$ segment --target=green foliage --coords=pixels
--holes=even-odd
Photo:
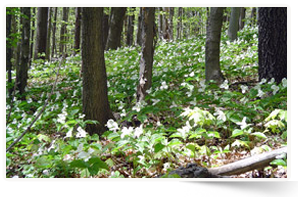
[[[97,123],[92,120],[85,120],[81,110],[82,80],[80,73],[81,57],[77,55],[68,57],[61,71],[57,87],[40,119],[34,124],[32,128],[12,150],[6,154],[6,177],[111,177],[115,178],[126,177],[153,177],[160,174],[166,174],[171,170],[190,162],[196,162],[205,168],[222,165],[219,161],[228,155],[266,146],[275,147],[287,144],[287,86],[286,79],[278,85],[273,80],[257,82],[257,29],[247,27],[240,31],[236,41],[230,43],[224,33],[221,45],[221,60],[222,70],[227,80],[221,86],[211,82],[205,83],[204,77],[205,41],[206,37],[202,35],[194,38],[171,42],[159,42],[155,50],[152,86],[144,102],[137,103],[135,97],[136,87],[138,83],[140,52],[140,47],[127,47],[116,50],[105,51],[105,55],[108,79],[108,94],[112,111],[118,113],[120,117],[117,121],[109,120],[106,126],[110,129],[101,136],[96,135],[90,136],[84,130],[87,123]],[[12,113],[6,127],[6,145],[9,146],[30,124],[43,105],[50,91],[58,63],[38,60],[30,68],[26,101],[15,100],[11,106],[7,96],[6,114],[12,106]],[[134,118],[140,121],[138,125],[134,122]],[[174,175],[165,175],[164,177],[177,177]],[[131,125],[125,125],[128,121]]]

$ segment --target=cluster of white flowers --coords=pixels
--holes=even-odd
[[[168,89],[168,86],[164,80],[161,84],[160,89],[160,90],[164,90]]]
[[[216,113],[215,111],[214,115],[217,116],[217,120],[223,120],[221,121],[225,122],[227,118],[226,117],[225,113],[221,110],[219,108],[215,108]]]
[[[227,89],[229,88],[228,81],[226,79],[220,86],[220,88]]]
[[[139,137],[143,132],[143,125],[139,126],[141,127],[132,128],[134,127],[123,127],[121,130],[121,136],[119,137],[123,138],[127,135],[129,135],[133,134],[133,136],[139,138]],[[117,122],[116,123],[113,119],[109,119],[106,125],[109,129],[111,131],[115,132],[119,130],[120,130],[120,129]]]

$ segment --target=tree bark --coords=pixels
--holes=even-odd
[[[63,7],[63,14],[62,23],[60,31],[60,51],[59,51],[61,55],[64,54],[66,55],[66,51],[67,51],[66,47],[67,39],[67,25],[69,12],[69,8],[67,7]]]
[[[126,8],[124,7],[112,7],[111,12],[111,17],[110,22],[109,33],[106,47],[107,51],[109,49],[116,49],[121,46],[121,35],[123,28],[123,20],[126,12]]]
[[[26,99],[25,94],[25,88],[27,85],[28,73],[28,69],[30,46],[30,7],[25,7],[21,8],[21,10],[22,14],[21,19],[22,30],[21,51],[20,63],[16,68],[16,78],[17,88],[19,91],[20,97],[23,101],[24,100]]]
[[[6,70],[8,73],[8,82],[9,86],[8,87],[9,97],[11,97],[13,89],[12,84],[12,77],[11,73],[12,69],[12,62],[11,62],[13,51],[12,52],[11,35],[11,27],[12,17],[10,13],[6,13],[6,47]]]
[[[52,21],[52,12],[53,8],[50,7],[49,9],[48,16],[48,22],[47,37],[46,52],[46,54],[45,59],[50,60],[50,54],[51,44],[50,46],[51,37]]]
[[[260,7],[259,10],[259,19],[258,23],[259,27],[259,42],[258,47],[259,71],[258,69],[259,77],[259,81],[263,78],[268,79],[274,78],[277,83],[281,82],[283,78],[287,78],[287,7]]]
[[[81,7],[77,7],[76,10],[76,14],[75,29],[75,33],[74,48],[74,52],[75,54],[79,52],[80,48],[81,36]]]
[[[109,15],[108,15],[104,13],[103,18],[103,25],[102,23],[103,27],[103,47],[105,50],[107,41],[109,30]]]
[[[132,9],[133,14],[129,16],[128,15],[127,32],[127,37],[126,44],[129,46],[131,46],[133,43],[134,25],[134,17],[135,19],[134,15],[135,7],[130,8]]]
[[[52,55],[51,55],[53,58],[56,51],[56,31],[57,27],[56,29],[57,19],[57,12],[58,8],[56,7],[55,6],[54,13],[54,14],[53,28],[51,29],[53,29],[52,36],[52,47],[51,51]]]
[[[37,16],[37,20],[36,39],[36,43],[35,48],[34,59],[35,59],[39,58],[44,59],[44,56],[39,57],[39,55],[40,55],[46,52],[47,36],[47,31],[48,13],[48,7],[38,7]]]
[[[106,129],[105,125],[110,118],[113,118],[110,108],[108,98],[107,79],[104,55],[103,41],[102,36],[102,26],[103,8],[97,7],[96,8],[90,7],[83,7],[82,10],[82,23],[83,21],[82,30],[82,57],[83,79],[83,112],[85,115],[85,120],[95,120],[99,122],[99,124],[88,124],[86,127],[86,131],[91,135],[95,133],[101,135]]]
[[[177,34],[176,38],[177,37],[176,39],[181,39],[182,31],[182,17],[183,9],[184,8],[180,7],[178,9],[177,19],[178,17],[177,28]]]
[[[34,41],[33,43],[34,39],[35,29],[35,20],[32,20],[31,31],[31,41],[32,41],[30,45],[30,49],[29,64],[29,68],[33,59]],[[35,17],[36,12],[36,8],[32,7],[31,19]]]
[[[240,8],[241,7],[232,7],[229,27],[228,32],[228,36],[230,40],[231,41],[235,41],[233,40],[237,39],[237,34],[239,27]]]
[[[241,7],[240,10],[239,25],[239,30],[242,30],[244,27],[245,23],[244,19],[245,21],[246,9],[247,8]]]
[[[220,44],[221,32],[223,17],[223,8],[221,7],[211,7],[209,16],[208,21],[207,34],[206,41],[205,68],[206,66],[205,73],[206,81],[213,80],[219,83],[223,82],[224,78],[220,68]]]
[[[153,65],[154,45],[154,34],[155,12],[155,8],[151,7],[142,7],[143,12],[142,17],[142,50],[140,62],[139,83],[138,87],[137,88],[137,101],[145,100],[144,99],[147,93],[146,91],[151,88],[152,82],[152,69]]]
[[[141,7],[140,10],[138,18],[138,26],[137,33],[136,44],[140,46],[142,45],[142,20],[143,10]]]

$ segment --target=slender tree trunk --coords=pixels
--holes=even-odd
[[[138,18],[138,24],[137,35],[136,44],[140,46],[142,45],[142,20],[143,10],[141,7],[140,10]]]
[[[177,39],[181,39],[182,24],[182,15],[183,9],[184,8],[180,7],[179,6],[177,16],[178,20],[177,25],[177,37],[176,35]]]
[[[123,28],[123,20],[125,15],[126,9],[125,7],[112,7],[111,12],[111,18],[110,22],[109,33],[107,42],[106,49],[116,49],[121,46],[121,35]]]
[[[19,97],[23,100],[25,100],[26,99],[25,94],[25,87],[27,86],[28,70],[29,57],[30,47],[30,7],[22,7],[21,10],[23,16],[21,16],[22,31],[21,50],[20,64],[16,67],[16,76],[17,88],[21,97]]]
[[[127,32],[127,38],[126,43],[129,47],[130,46],[133,44],[133,40],[134,26],[134,14],[130,15],[132,16],[128,16]],[[133,13],[135,11],[135,7],[133,7],[132,10]]]
[[[142,7],[143,11],[142,18],[142,50],[140,62],[139,83],[138,87],[137,88],[137,101],[145,100],[144,99],[147,93],[146,91],[151,88],[152,82],[152,69],[153,65],[154,45],[154,34],[155,12],[155,8],[151,7]]]
[[[46,52],[47,35],[47,31],[48,13],[48,7],[38,7],[37,16],[37,21],[36,38],[36,42],[34,55],[34,59],[37,59],[41,54]],[[40,58],[44,59],[44,57],[40,57]]]
[[[220,68],[220,44],[221,32],[223,17],[223,8],[221,7],[211,7],[210,14],[208,20],[207,34],[206,41],[205,63],[206,67],[205,72],[206,81],[213,80],[219,83],[223,82],[224,78]]]
[[[7,39],[6,40],[6,70],[8,73],[8,82],[9,86],[8,90],[9,94],[9,97],[11,97],[13,89],[12,86],[12,77],[11,73],[12,69],[12,61],[11,63],[12,55],[12,46],[10,40],[11,42],[11,26],[12,18],[11,14],[6,14],[6,38],[9,38]]]
[[[54,9],[54,17],[53,26],[52,30],[53,28],[52,37],[52,50],[51,48],[52,55],[50,56],[54,57],[56,50],[56,31],[57,27],[56,29],[57,19],[57,13],[58,9],[56,6]]]
[[[110,118],[113,118],[110,108],[108,98],[107,80],[104,53],[102,34],[102,26],[103,8],[97,7],[82,7],[82,20],[83,24],[82,29],[82,57],[83,79],[83,111],[86,120],[97,120],[100,124],[87,124],[86,131],[91,135],[95,133],[101,135],[106,129],[105,125]]]
[[[48,22],[47,37],[46,51],[46,55],[45,59],[50,60],[50,56],[51,42],[50,43],[51,37],[52,21],[52,12],[53,8],[50,7],[49,9],[48,16]]]
[[[67,26],[68,18],[69,8],[67,7],[63,7],[63,12],[62,23],[60,33],[60,51],[58,51],[62,54],[66,54],[67,48],[66,50],[67,36]]]
[[[32,41],[30,45],[30,49],[29,64],[29,68],[33,59],[34,44],[33,40],[34,42],[35,27],[35,20],[32,20],[32,18],[34,18],[36,14],[36,8],[32,7],[31,10],[32,8],[31,18],[32,22],[31,35],[31,41]]]
[[[246,12],[246,8],[242,7],[240,9],[239,26],[239,30],[242,30],[244,28],[245,22],[244,23]]]
[[[174,11],[174,7],[170,7],[169,10],[169,30],[170,40],[173,40],[174,39],[173,34],[174,27],[173,23]]]
[[[233,40],[237,39],[237,34],[239,27],[240,8],[241,7],[232,7],[230,21],[229,27],[228,34],[230,41],[235,41]]]
[[[259,7],[259,19],[258,23],[259,27],[259,43],[258,47],[259,65],[259,81],[263,78],[268,79],[274,78],[277,83],[281,82],[283,78],[287,78],[287,7]]]
[[[170,29],[169,20],[168,20],[170,12],[170,8],[168,7],[163,7],[163,11],[167,14],[164,14],[162,18],[163,18],[163,25],[162,23],[163,30],[162,28],[163,34],[163,39],[168,40],[166,41],[170,40]]]
[[[256,21],[256,7],[253,7],[251,13],[251,17],[250,15],[251,19],[251,26],[255,25]]]
[[[163,39],[163,14],[160,13],[163,12],[163,8],[161,7],[157,8],[159,9],[159,13],[158,22],[159,25],[158,26],[159,38],[162,39]]]
[[[78,53],[80,49],[80,45],[81,39],[80,41],[81,35],[81,7],[77,7],[76,10],[76,16],[75,27],[75,31],[74,48],[74,53]]]

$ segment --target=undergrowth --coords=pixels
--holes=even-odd
[[[250,155],[278,148],[287,144],[287,82],[285,78],[278,86],[273,80],[257,80],[257,28],[246,28],[239,32],[237,41],[229,42],[227,37],[223,36],[221,44],[221,69],[227,81],[219,86],[212,82],[206,83],[204,79],[205,68],[205,35],[183,40],[168,42],[159,42],[155,50],[153,72],[153,83],[145,102],[136,103],[136,89],[138,82],[140,47],[126,47],[105,52],[105,57],[108,79],[108,91],[110,106],[117,119],[107,121],[108,130],[101,138],[97,135],[89,136],[84,129],[86,123],[96,123],[91,120],[85,121],[82,112],[82,79],[80,75],[81,63],[81,55],[67,57],[61,69],[56,88],[45,111],[32,128],[6,155],[6,177],[154,177],[191,162],[204,167],[216,167]],[[16,99],[11,103],[7,95],[6,109],[7,119],[11,107],[12,111],[6,126],[6,145],[9,146],[30,124],[43,105],[51,89],[59,61],[45,62],[38,60],[30,66],[26,101]],[[286,168],[286,160],[276,160],[274,164]],[[274,171],[273,167],[268,167],[272,177]]]

